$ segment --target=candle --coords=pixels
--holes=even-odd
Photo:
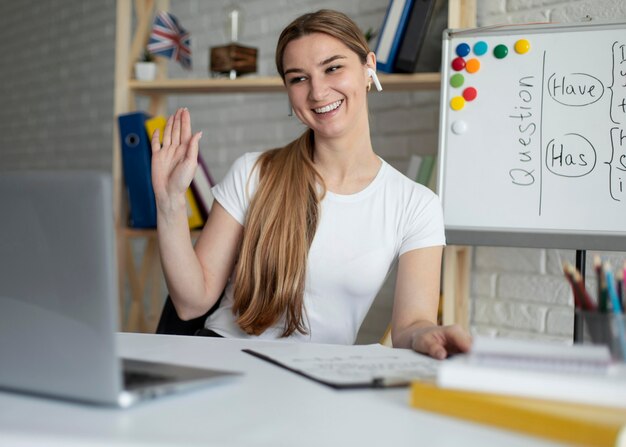
[[[229,13],[231,21],[231,42],[237,42],[238,40],[238,31],[239,11],[235,9]]]

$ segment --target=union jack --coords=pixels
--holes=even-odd
[[[179,25],[178,20],[172,15],[164,11],[160,11],[155,18],[151,32],[147,48],[150,53],[174,59],[180,63],[185,69],[191,69],[191,60],[190,37],[189,33]]]

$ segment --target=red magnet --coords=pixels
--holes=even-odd
[[[461,57],[458,57],[453,60],[451,65],[453,70],[458,71],[460,71],[464,69],[466,64],[465,60]]]
[[[475,99],[477,95],[477,90],[473,87],[468,87],[463,90],[463,91],[462,95],[466,101],[471,101]]]

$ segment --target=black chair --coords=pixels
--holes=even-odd
[[[195,335],[198,330],[203,328],[206,318],[214,312],[218,307],[223,296],[223,292],[222,295],[214,305],[202,316],[186,321],[179,318],[170,296],[167,296],[156,330],[156,334],[181,335]]]

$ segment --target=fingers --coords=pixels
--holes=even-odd
[[[180,138],[182,143],[185,143],[190,140],[191,136],[192,136],[191,131],[191,123],[190,114],[187,108],[184,108],[181,113],[181,134]]]
[[[459,325],[444,326],[435,326],[427,328],[418,329],[414,343],[414,349],[419,352],[422,352],[436,359],[444,359],[450,355],[462,352],[467,352],[471,347],[471,336],[463,329]]]
[[[459,325],[452,325],[444,327],[446,338],[446,342],[450,354],[455,353],[465,352],[469,351],[471,347],[472,341],[470,334],[466,331],[462,329]]]
[[[165,129],[164,130],[163,141],[162,143],[164,148],[166,148],[170,146],[171,142],[172,124],[173,125],[174,116],[173,115],[168,118]]]
[[[200,140],[202,136],[202,132],[196,132],[198,133],[194,134],[190,141],[189,146],[189,150],[187,151],[186,158],[192,160],[196,161],[198,157],[199,145],[199,140]]]
[[[175,114],[172,129],[171,144],[175,146],[180,145],[181,141],[181,121],[182,109],[178,109]]]
[[[151,146],[152,152],[153,154],[157,152],[161,149],[160,138],[160,133],[159,129],[156,129],[152,136],[151,141]]]

